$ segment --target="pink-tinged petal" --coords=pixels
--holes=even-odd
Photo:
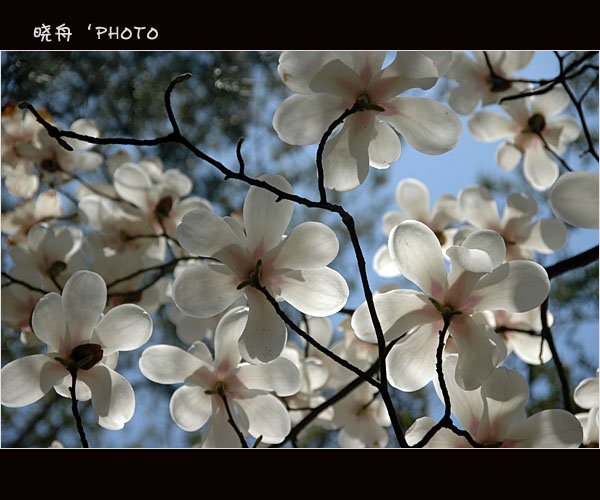
[[[490,272],[493,268],[490,256],[484,251],[477,249],[471,249],[460,246],[451,246],[446,253],[451,261],[451,269],[448,278],[448,289],[444,295],[446,304],[452,307],[456,310],[468,310],[470,306],[469,298],[479,279],[485,274]]]
[[[450,326],[452,337],[458,348],[458,356],[455,375],[458,386],[465,390],[470,391],[478,388],[485,381],[504,358],[506,351],[503,341],[488,328],[484,325],[479,325],[466,315],[454,317]]]
[[[305,222],[294,228],[277,249],[272,265],[279,269],[315,269],[327,266],[338,255],[339,245],[335,232],[325,225],[318,222]]]
[[[389,126],[385,123],[376,121],[373,130],[374,133],[371,139],[368,147],[369,161],[370,166],[380,169],[386,169],[401,156],[401,142],[396,132]]]
[[[64,342],[68,342],[66,324],[62,304],[62,298],[57,292],[52,292],[42,297],[37,303],[34,308],[31,320],[33,330],[35,334],[40,340],[48,345],[49,351],[63,352]]]
[[[333,95],[342,99],[350,104],[349,108],[360,95],[364,89],[364,86],[359,75],[352,69],[339,59],[334,59],[323,66],[314,76],[309,85],[312,92],[319,93],[324,93]]]
[[[238,345],[241,336],[246,326],[248,319],[249,311],[247,307],[235,307],[223,315],[216,327],[214,337],[215,361],[215,367],[219,370],[233,370],[237,367],[241,360],[241,356]]]
[[[91,390],[94,413],[101,427],[111,430],[120,430],[133,416],[135,409],[135,398],[134,391],[131,385],[124,377],[113,370],[102,364],[98,364],[88,370],[79,370],[78,376]]]
[[[407,97],[399,97],[393,99],[386,104],[386,112],[379,117],[394,127],[415,150],[430,155],[438,155],[448,152],[456,146],[462,133],[462,124],[456,113],[446,106],[432,99]]]
[[[169,345],[156,345],[145,349],[140,358],[139,363],[139,367],[142,374],[151,381],[162,384],[173,384],[182,383],[194,376],[199,370],[212,371],[212,366],[190,353],[178,347]]]
[[[276,110],[273,119],[273,126],[279,137],[285,143],[299,146],[315,144],[319,143],[322,137],[329,127],[342,113],[346,106],[340,98],[329,94],[301,95],[295,94],[284,100]]]
[[[308,86],[314,76],[324,65],[336,57],[331,52],[323,51],[283,51],[279,58],[278,72],[284,84],[293,92],[301,94],[313,93]]]
[[[259,258],[265,251],[279,244],[292,216],[294,208],[293,202],[282,199],[278,201],[278,196],[261,187],[253,186],[249,189],[243,208],[243,217],[247,238],[248,249],[255,258]],[[293,190],[290,184],[280,175],[262,175],[259,179],[284,192],[291,194]]]
[[[344,278],[336,271],[327,267],[288,272],[281,277],[282,281],[280,285],[280,297],[302,312],[311,316],[324,317],[337,313],[346,303],[349,293],[349,289]]]
[[[244,242],[235,233],[228,222],[210,210],[200,209],[190,211],[183,216],[182,222],[177,228],[177,239],[183,248],[193,255],[205,257],[214,257],[229,266],[232,270],[241,272],[244,264],[252,259],[246,253]]]
[[[287,435],[291,428],[291,424],[289,415],[284,405],[276,398],[269,394],[258,394],[253,397],[249,398],[235,400],[236,407],[241,408],[247,417],[249,423],[248,432],[255,438],[262,436],[262,442],[272,444],[281,442]]]
[[[62,302],[66,324],[70,334],[70,342],[72,347],[88,342],[92,335],[93,329],[97,323],[106,305],[107,295],[106,285],[101,275],[88,271],[77,271],[67,282],[62,293]]]
[[[170,414],[176,424],[182,429],[189,432],[196,431],[205,425],[212,413],[212,398],[219,396],[206,394],[203,387],[192,385],[184,385],[176,390],[173,394],[170,400]]]
[[[220,264],[211,263],[204,265],[194,266],[184,270],[175,280],[173,284],[173,298],[177,306],[185,313],[195,317],[208,318],[222,312],[236,300],[243,295],[243,290],[238,290],[237,286],[241,280],[230,271],[228,267]]]
[[[560,176],[550,191],[550,205],[554,214],[561,219],[571,225],[584,228],[597,229],[599,225],[599,214],[598,210],[599,198],[599,176],[597,172],[583,172],[569,172]]]
[[[247,323],[239,341],[240,352],[244,359],[252,363],[269,362],[278,357],[281,353],[287,340],[287,330],[284,322],[277,314],[274,308],[268,301],[261,292],[253,288],[249,288],[247,294],[249,311]]]
[[[477,112],[468,119],[467,124],[470,133],[475,139],[486,142],[494,142],[502,139],[511,138],[520,132],[520,126],[510,118],[490,110],[483,110]]]
[[[384,63],[387,53],[386,51],[352,51],[342,52],[336,51],[335,54],[337,56],[350,67],[359,75],[364,86],[366,86],[381,69]]]
[[[431,229],[420,221],[407,220],[394,228],[390,233],[388,245],[390,254],[405,277],[420,287],[423,292],[439,300],[446,286],[447,274],[443,255],[439,241]]]
[[[525,418],[525,406],[529,393],[527,382],[519,372],[502,367],[498,367],[482,385],[481,390],[481,396],[484,402],[484,410],[479,427],[477,439],[484,443],[492,443],[503,440],[513,423],[519,422]]]
[[[326,143],[323,154],[324,183],[327,188],[339,191],[347,191],[355,188],[364,182],[369,172],[369,145],[374,132],[375,116],[372,111],[364,111],[348,118],[337,135],[332,138]]]
[[[511,427],[507,433],[502,447],[529,448],[578,448],[583,441],[583,433],[582,426],[574,415],[564,410],[555,409],[541,411]]]
[[[391,341],[410,331],[417,326],[435,322],[441,319],[440,314],[424,295],[412,290],[394,290],[380,294],[374,296],[375,309],[385,337],[386,341]],[[367,303],[363,302],[352,315],[351,324],[358,338],[366,342],[377,342],[375,331]]]
[[[523,173],[526,179],[533,188],[539,191],[544,191],[550,188],[555,182],[559,176],[559,170],[558,165],[546,151],[540,140],[536,140],[531,142],[524,155],[523,168]]]
[[[495,200],[489,191],[483,187],[475,185],[462,189],[458,196],[459,208],[465,220],[477,227],[491,229],[500,227],[500,222],[497,205]]]
[[[456,417],[463,429],[467,430],[475,439],[477,435],[480,422],[484,409],[484,405],[479,388],[471,391],[466,391],[457,384],[456,376],[456,372],[458,360],[458,354],[449,354],[444,357],[443,364],[444,380],[450,397],[452,412]],[[444,400],[439,383],[438,376],[434,380],[434,386],[437,394],[441,401]]]
[[[377,75],[369,86],[368,91],[369,96],[377,103],[382,103],[410,89],[417,88],[426,90],[434,86],[438,79],[438,69],[431,59],[420,52],[414,51],[398,51],[394,60]]]
[[[284,397],[294,395],[300,390],[301,386],[300,372],[294,363],[286,358],[280,357],[268,363],[253,365],[244,365],[240,367],[237,375],[240,381],[249,389],[259,389],[269,392],[273,391],[279,396]]]
[[[102,345],[105,357],[113,352],[118,351],[127,351],[135,349],[141,346],[147,342],[152,334],[153,324],[151,317],[144,309],[135,304],[122,304],[108,311],[95,327],[93,340]]]
[[[499,165],[501,169],[508,172],[512,170],[517,167],[523,156],[521,150],[512,143],[506,142],[499,145],[496,151],[495,156],[497,164]]]
[[[152,183],[147,173],[138,165],[131,163],[124,163],[116,170],[113,177],[115,190],[120,197],[143,210],[147,210],[151,202],[150,197],[150,192],[152,187]]]
[[[386,358],[386,363],[389,381],[392,386],[402,391],[411,392],[421,389],[429,383],[436,375],[436,352],[439,340],[438,328],[439,324],[433,324],[419,328],[393,346]]]
[[[398,206],[401,210],[408,218],[425,222],[429,217],[430,195],[427,186],[422,182],[416,179],[408,178],[399,182],[395,191],[395,199]]]
[[[470,298],[473,302],[473,312],[489,310],[506,310],[512,312],[523,312],[533,309],[541,304],[547,297],[550,289],[550,285],[547,273],[541,265],[530,261],[513,261],[500,266],[479,281]]]
[[[9,407],[22,407],[34,403],[40,399],[65,377],[70,377],[65,368],[53,358],[54,355],[58,356],[58,352],[54,354],[36,354],[17,359],[5,365],[2,369],[0,377],[1,381],[1,397],[2,405]]]

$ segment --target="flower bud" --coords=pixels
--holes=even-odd
[[[90,369],[102,359],[103,355],[102,346],[97,344],[82,344],[73,349],[71,355],[71,359],[78,368],[86,370]],[[80,367],[79,363],[83,363]]]

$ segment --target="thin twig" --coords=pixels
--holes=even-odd
[[[77,368],[70,368],[69,371],[71,375],[72,379],[72,386],[68,388],[71,395],[72,405],[72,412],[74,417],[76,421],[77,428],[83,448],[89,448],[88,444],[83,427],[82,421],[78,411],[76,395],[76,390]]]

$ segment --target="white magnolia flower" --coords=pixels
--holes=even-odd
[[[466,430],[477,443],[493,447],[512,448],[576,448],[581,444],[583,435],[582,428],[575,416],[565,410],[557,409],[544,410],[530,416],[526,415],[525,408],[529,395],[527,381],[519,372],[503,367],[497,368],[477,390],[466,391],[455,384],[453,373],[457,368],[457,355],[449,355],[443,360],[445,379],[451,403],[452,412],[464,430]],[[450,448],[471,446],[465,438],[457,435],[448,429],[444,428],[435,434],[425,447],[439,447]],[[416,421],[407,432],[405,437],[410,446],[416,444],[436,422],[432,418],[425,417]],[[443,400],[439,385],[436,381],[435,385],[438,396]]]
[[[580,381],[574,390],[573,397],[576,404],[582,408],[589,410],[586,412],[582,412],[575,415],[580,422],[583,428],[583,444],[587,446],[598,447],[599,441],[599,425],[600,421],[599,412],[599,372],[597,369],[595,377],[586,378]]]
[[[281,397],[290,396],[300,389],[301,383],[298,368],[286,358],[278,358],[269,363],[254,365],[243,362],[237,344],[249,318],[248,307],[239,307],[226,313],[217,326],[214,338],[214,360],[205,342],[196,342],[186,351],[178,347],[167,345],[153,345],[144,351],[139,361],[140,371],[149,379],[160,384],[183,384],[175,390],[170,401],[170,413],[176,424],[185,431],[196,431],[207,424],[202,436],[202,447],[240,447],[240,441],[228,419],[226,401],[237,428],[243,433],[257,438],[261,437],[264,443],[277,443],[282,441],[291,429],[290,419],[285,407],[272,392]]]
[[[33,114],[19,109],[16,103],[10,102],[2,107],[1,126],[1,162],[2,178],[5,178],[5,186],[10,193],[16,196],[24,198],[30,198],[36,193],[39,187],[39,178],[29,158],[22,157],[19,153],[20,144],[30,144],[39,145],[37,137],[42,127]],[[46,111],[42,110],[40,112],[49,122],[51,119]]]
[[[432,155],[445,153],[456,146],[462,131],[462,126],[458,117],[446,106],[431,99],[414,97],[396,97],[409,89],[418,88],[425,90],[433,87],[439,76],[438,68],[432,59],[438,61],[439,52],[430,57],[420,52],[398,52],[393,62],[382,69],[387,52],[303,52],[285,51],[280,56],[278,71],[284,83],[294,94],[283,101],[274,114],[273,125],[281,140],[292,145],[318,144],[329,126],[346,110],[359,101],[364,109],[346,118],[339,132],[326,143],[323,156],[324,182],[326,187],[340,191],[355,189],[366,179],[370,167],[387,168],[401,155],[401,143],[397,133],[401,134],[410,145],[421,152]]]
[[[595,172],[578,171],[576,172],[568,172],[560,176],[550,190],[549,201],[552,210],[555,215],[569,224],[578,227],[595,229],[599,228],[599,174]]]
[[[491,73],[483,51],[472,51],[473,58],[461,51],[454,54],[451,68],[445,76],[456,81],[458,85],[450,90],[448,97],[448,103],[453,110],[460,114],[465,115],[471,114],[480,102],[482,106],[486,106],[497,103],[505,96],[518,93],[525,88],[523,84],[506,81],[510,79],[513,73],[526,67],[534,56],[534,51],[487,51],[487,55],[494,72],[494,77]]]
[[[76,398],[80,401],[92,399],[94,413],[100,426],[112,430],[121,429],[133,416],[135,405],[134,391],[129,382],[115,371],[119,351],[127,351],[135,349],[147,342],[152,332],[152,321],[148,313],[136,305],[128,304],[117,307],[103,314],[106,304],[107,287],[100,275],[87,271],[79,271],[72,276],[65,285],[62,295],[52,292],[44,296],[35,307],[32,318],[33,331],[39,339],[47,345],[47,353],[27,356],[13,361],[2,368],[1,379],[2,388],[1,392],[2,404],[9,407],[22,407],[36,402],[53,388],[62,396],[70,397],[68,389],[72,383],[70,372],[58,358],[67,363],[78,363],[82,366],[77,369]]]
[[[523,160],[523,173],[530,186],[539,191],[544,191],[551,187],[559,176],[559,167],[552,154],[559,155],[565,151],[567,143],[574,141],[579,136],[580,130],[576,119],[566,115],[555,117],[569,106],[569,96],[563,88],[557,86],[546,93],[503,102],[499,107],[510,116],[506,116],[487,109],[480,111],[470,117],[467,123],[469,130],[475,139],[486,142],[493,142],[505,139],[496,150],[496,161],[502,170],[511,171]]]
[[[222,218],[210,210],[195,210],[187,213],[177,231],[177,238],[182,247],[193,255],[213,258],[204,266],[192,266],[175,279],[173,286],[173,299],[180,309],[191,316],[206,318],[221,313],[236,300],[245,295],[249,306],[249,320],[240,341],[240,348],[245,359],[252,362],[266,362],[275,359],[281,352],[287,340],[286,326],[262,292],[252,286],[257,280],[276,300],[284,300],[303,313],[319,317],[331,316],[343,307],[349,294],[348,286],[341,274],[326,266],[337,256],[339,245],[335,232],[320,222],[306,222],[293,229],[287,236],[283,234],[292,216],[294,204],[287,200],[277,201],[277,196],[262,188],[251,186],[242,209],[245,230],[231,217]],[[292,189],[288,182],[280,176],[265,175],[260,179],[290,194]]]
[[[50,136],[45,128],[41,128],[38,134],[38,143],[20,143],[17,147],[18,154],[34,163],[39,172],[39,175],[47,185],[54,186],[70,181],[74,172],[78,170],[85,171],[94,171],[104,162],[104,157],[99,153],[91,150],[94,146],[93,144],[69,138],[62,139],[74,149],[70,152]],[[70,130],[79,134],[97,138],[100,134],[94,122],[88,119],[78,119],[71,124]]]
[[[37,270],[44,278],[43,287],[46,291],[58,291],[57,283],[62,286],[73,273],[84,268],[84,259],[81,251],[83,240],[83,232],[79,228],[72,226],[57,226],[44,223],[35,224],[29,231],[27,237],[27,245],[12,246],[8,253],[15,267],[29,268]]]
[[[514,193],[508,196],[500,219],[497,204],[490,192],[483,187],[474,185],[463,189],[458,196],[458,204],[463,218],[470,226],[460,228],[454,238],[454,243],[459,244],[472,232],[478,229],[490,229],[496,231],[504,240],[506,247],[506,260],[535,260],[535,253],[550,254],[563,247],[567,239],[567,230],[564,224],[557,219],[545,218],[532,222],[538,210],[537,203],[529,196],[523,193]]]
[[[488,310],[528,311],[540,305],[548,294],[550,285],[546,270],[537,263],[529,261],[514,261],[503,264],[505,248],[502,238],[492,230],[480,230],[470,235],[461,246],[451,246],[446,253],[452,263],[448,274],[439,241],[431,229],[419,221],[405,221],[392,230],[389,240],[390,253],[405,277],[417,285],[422,291],[397,289],[374,296],[375,307],[384,333],[385,341],[390,341],[412,331],[393,346],[386,358],[390,383],[399,390],[414,391],[423,387],[436,376],[436,352],[445,316],[451,319],[448,331],[451,337],[448,342],[458,353],[457,382],[467,390],[476,389],[506,357],[505,344],[492,329],[472,318],[475,313]],[[352,316],[352,325],[358,337],[366,341],[377,342],[367,303],[362,303]]]
[[[1,227],[2,233],[9,235],[7,241],[11,244],[26,244],[28,230],[37,223],[59,217],[63,214],[62,208],[58,194],[54,191],[48,190],[42,192],[35,198],[30,198],[21,202],[16,204],[12,211],[2,212],[1,219]]]
[[[385,428],[391,425],[389,415],[382,400],[377,397],[377,389],[367,383],[363,383],[334,405],[335,416],[333,421],[340,429],[338,433],[338,442],[341,448],[385,448],[390,440]]]
[[[430,195],[427,186],[417,179],[408,178],[399,182],[396,188],[395,195],[396,202],[401,211],[387,211],[383,217],[383,227],[384,233],[388,238],[392,228],[405,220],[417,220],[427,225],[437,236],[444,252],[452,243],[456,229],[447,227],[461,220],[456,197],[450,194],[442,194],[430,209]],[[383,277],[397,277],[401,273],[391,258],[386,244],[380,247],[375,254],[373,263],[375,271]]]

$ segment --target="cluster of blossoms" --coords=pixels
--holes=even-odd
[[[371,265],[382,278],[404,278],[417,288],[400,288],[393,282],[351,311],[345,310],[351,290],[343,275],[332,267],[341,247],[335,231],[319,221],[305,221],[290,229],[296,197],[290,184],[282,175],[264,174],[249,188],[239,214],[221,215],[209,200],[195,196],[192,180],[178,168],[166,168],[161,159],[145,157],[136,160],[124,149],[105,158],[87,142],[65,138],[69,152],[29,114],[10,104],[2,113],[2,175],[9,194],[22,198],[12,211],[1,215],[11,265],[2,294],[2,326],[20,332],[20,340],[41,352],[7,362],[2,369],[2,405],[19,408],[36,402],[52,389],[75,402],[90,400],[99,426],[120,430],[135,414],[133,385],[115,370],[119,351],[134,351],[151,341],[154,315],[166,311],[177,337],[145,347],[134,368],[153,383],[175,386],[168,406],[175,425],[187,432],[202,431],[197,447],[228,447],[277,445],[304,436],[303,421],[336,434],[339,447],[387,447],[394,419],[377,378],[356,384],[356,372],[369,373],[387,348],[382,372],[393,389],[413,393],[431,384],[444,403],[447,391],[455,419],[472,439],[447,428],[439,429],[425,446],[574,447],[598,443],[598,377],[582,380],[572,397],[585,414],[553,408],[526,416],[529,388],[522,374],[504,365],[511,353],[527,364],[544,365],[553,357],[544,329],[553,325],[553,315],[542,307],[551,291],[547,270],[536,261],[538,254],[552,254],[567,245],[569,226],[598,229],[598,174],[594,172],[560,172],[556,158],[580,135],[578,121],[563,115],[570,98],[560,86],[541,94],[500,102],[502,98],[532,89],[510,78],[532,60],[533,52],[397,52],[389,60],[386,52],[359,52],[283,52],[277,71],[291,95],[282,101],[273,115],[273,129],[284,143],[299,146],[322,144],[323,188],[337,191],[359,190],[371,168],[386,169],[401,157],[401,139],[421,153],[440,156],[456,147],[463,132],[462,115],[472,136],[481,141],[501,141],[495,159],[504,172],[523,164],[523,175],[534,191],[546,191],[554,217],[538,217],[538,203],[526,192],[511,193],[501,208],[490,191],[476,184],[438,198],[432,206],[428,187],[417,179],[405,178],[395,187],[398,210],[384,213],[382,220],[387,243],[378,248]],[[418,418],[404,436],[409,447],[420,442],[437,423],[428,416]],[[431,90],[442,77],[455,82],[445,103],[417,94]],[[64,211],[57,189],[76,180],[75,212]],[[75,120],[70,130],[94,138],[101,134],[91,120]],[[86,182],[84,173],[98,169],[103,164],[112,180],[108,183]],[[295,329],[303,339],[290,339],[291,310],[303,318]],[[328,399],[354,384],[353,389],[330,405]],[[332,315],[341,314],[336,338]],[[509,117],[486,108],[497,104]],[[86,228],[67,223],[76,217]]]

